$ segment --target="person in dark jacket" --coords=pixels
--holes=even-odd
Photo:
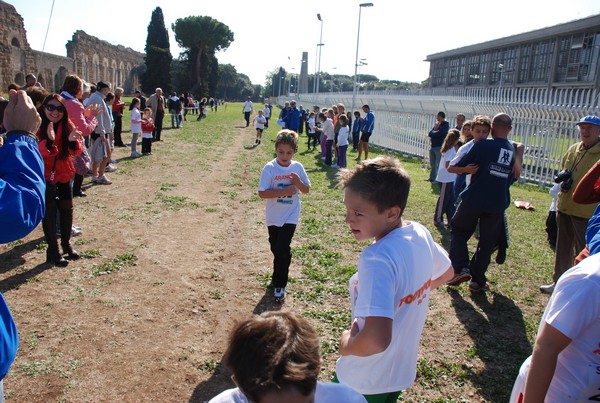
[[[431,169],[429,177],[426,181],[432,182],[436,182],[437,171],[441,158],[441,147],[446,136],[449,130],[449,123],[445,119],[445,113],[441,111],[436,115],[437,122],[428,135],[430,139],[431,146],[430,147],[429,154]]]

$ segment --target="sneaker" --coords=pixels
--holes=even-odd
[[[545,294],[552,294],[555,288],[555,283],[554,283],[547,285],[543,285],[539,287],[540,291]]]
[[[141,154],[139,152],[135,151],[131,153],[131,158],[137,158],[141,157]]]
[[[439,227],[443,227],[447,225],[446,224],[444,221],[434,221],[434,225]]]
[[[110,164],[108,164],[105,169],[105,172],[114,172],[118,169],[116,167]]]
[[[73,237],[78,236],[82,234],[82,232],[81,228],[73,226],[72,227],[71,234]]]
[[[284,299],[286,293],[285,288],[275,288],[274,290],[274,294],[273,294],[276,301],[280,301]]]
[[[330,168],[338,168],[340,167],[336,164],[334,164],[330,166],[332,167]]]
[[[104,175],[100,176],[99,176],[95,182],[95,183],[104,185],[108,185],[112,184],[112,181],[111,181]]]
[[[92,179],[92,183],[97,183],[98,181],[99,176],[93,176]]]
[[[256,138],[255,143],[257,146],[259,144],[259,140],[260,139]]]
[[[477,283],[472,281],[469,285],[469,290],[473,293],[486,292],[490,290],[490,285],[487,281],[483,286]]]
[[[468,268],[463,268],[460,273],[456,274],[455,275],[452,279],[447,282],[447,285],[453,286],[457,286],[464,282],[469,281],[471,278],[470,272]]]
[[[502,264],[505,262],[506,258],[506,248],[502,247],[501,246],[498,250],[495,260],[497,264]]]

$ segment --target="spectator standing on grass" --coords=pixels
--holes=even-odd
[[[39,152],[36,135],[42,119],[25,91],[9,90],[9,99],[4,115],[0,115],[0,123],[6,130],[6,143],[0,142],[0,229],[0,243],[6,243],[18,240],[30,233],[39,223],[45,214],[45,198],[46,184],[44,176],[44,162]],[[2,356],[0,363],[0,402],[4,402],[3,393],[3,380],[15,359],[19,343],[18,332],[13,318],[6,302],[0,293],[0,349]]]
[[[83,103],[79,100],[82,96],[83,86],[83,81],[76,75],[68,75],[63,84],[61,94],[65,102],[69,118],[81,133],[83,138],[88,138],[98,124],[96,117],[102,112],[99,108],[92,106],[84,108]],[[74,156],[73,161],[76,172],[73,179],[73,196],[85,197],[86,193],[82,190],[82,186],[84,178],[90,168],[90,157],[86,147],[84,146],[81,154]]]
[[[434,224],[437,226],[446,226],[442,216],[446,215],[448,225],[455,212],[454,189],[454,183],[456,174],[450,173],[447,169],[451,161],[456,154],[458,144],[460,136],[460,132],[455,129],[451,129],[445,139],[441,149],[442,157],[437,172],[436,181],[441,184],[439,195],[434,216]]]
[[[362,119],[361,115],[359,111],[354,111],[354,121],[352,125],[352,141],[353,147],[352,151],[355,152],[358,150],[358,147],[360,136],[361,127],[362,123]]]
[[[349,131],[348,124],[348,119],[346,115],[342,114],[338,117],[339,130],[336,137],[337,138],[335,146],[338,151],[338,158],[337,163],[335,167],[342,168],[346,168],[347,164],[347,155]]]
[[[110,159],[108,140],[107,139],[111,132],[112,128],[111,119],[104,100],[110,91],[110,83],[99,81],[96,86],[96,90],[88,99],[88,105],[98,109],[100,112],[96,117],[98,123],[90,135],[92,143],[89,154],[91,159],[93,176],[92,181],[93,183],[110,185],[112,183],[105,174],[106,167]]]
[[[238,388],[227,390],[210,400],[210,403],[284,402],[345,403],[362,403],[366,400],[358,393],[343,385],[318,381],[321,364],[319,336],[309,322],[300,316],[291,312],[267,312],[236,323],[230,334],[228,347],[224,355],[223,362],[232,373],[232,379]]]
[[[122,101],[121,98],[124,92],[123,88],[119,87],[115,87],[114,98],[112,105],[112,113],[114,124],[114,146],[119,147],[125,147],[122,138],[122,120],[125,106],[125,102]]]
[[[368,154],[369,150],[368,148],[369,140],[372,134],[374,127],[375,117],[369,106],[365,104],[362,109],[365,114],[365,116],[362,121],[361,128],[361,135],[358,146],[358,155],[357,160],[360,161],[363,151],[365,159],[368,159]]]
[[[141,111],[145,110],[146,106],[146,99],[144,95],[138,90],[136,90],[134,94],[140,101],[140,105],[139,108]]]
[[[44,175],[46,182],[46,212],[42,222],[44,235],[47,243],[46,262],[58,267],[66,267],[68,263],[59,252],[56,230],[57,226],[57,208],[60,212],[60,235],[63,254],[67,254],[69,260],[76,260],[80,258],[79,253],[74,250],[70,242],[73,220],[73,204],[72,179],[75,173],[72,157],[81,153],[83,148],[81,134],[69,119],[64,99],[59,94],[52,94],[47,97],[39,111],[42,118],[41,125],[37,135],[39,140],[39,149],[44,161]]]
[[[445,113],[441,110],[436,116],[437,121],[434,127],[428,134],[430,141],[430,145],[429,156],[431,169],[429,177],[426,180],[430,182],[434,182],[437,175],[437,171],[441,157],[441,146],[449,130],[449,124],[445,119]]]
[[[146,156],[148,155],[152,155],[152,134],[154,131],[154,122],[152,118],[152,111],[148,106],[144,111],[144,117],[141,124],[142,136],[142,155]]]
[[[140,100],[137,98],[133,98],[129,108],[130,112],[131,126],[132,135],[131,146],[131,158],[137,158],[142,156],[137,150],[137,144],[138,136],[141,134],[142,128],[141,129],[142,119],[141,114],[139,110]]]
[[[153,114],[154,127],[153,136],[153,141],[162,141],[161,136],[166,105],[165,99],[161,88],[156,88],[155,93],[151,95],[147,101],[147,107],[151,107]]]
[[[296,106],[296,101],[292,100],[289,106],[290,108],[284,119],[285,124],[285,128],[297,132],[301,123],[301,114],[300,110]]]
[[[557,206],[557,237],[553,279],[553,283],[541,286],[540,291],[544,293],[552,293],[556,283],[562,274],[572,266],[574,258],[585,246],[585,234],[588,222],[594,211],[595,206],[576,203],[572,198],[573,192],[583,177],[600,158],[600,117],[590,115],[582,118],[577,124],[581,141],[571,145],[562,159],[561,174],[556,176],[555,181],[561,185]]]
[[[276,158],[266,164],[261,173],[258,189],[259,198],[266,199],[265,207],[266,217],[265,221],[268,229],[270,248],[274,257],[271,283],[274,288],[274,297],[276,301],[281,301],[285,298],[289,267],[291,263],[291,249],[290,244],[299,220],[301,203],[299,193],[308,193],[310,189],[310,182],[302,164],[292,159],[298,148],[298,138],[295,132],[288,130],[283,130],[278,133],[275,142]]]
[[[242,112],[244,114],[244,118],[246,122],[246,126],[244,127],[248,127],[250,123],[250,117],[253,111],[253,106],[250,95],[249,97],[248,95],[247,98],[243,105]]]
[[[170,97],[167,102],[169,113],[171,117],[171,122],[172,128],[180,128],[179,118],[178,118],[181,107],[181,102],[179,98],[175,93],[176,92],[171,92]]]
[[[419,223],[402,219],[409,195],[410,178],[400,165],[399,161],[388,156],[380,156],[371,160],[366,160],[351,170],[340,170],[338,177],[344,189],[344,202],[346,209],[346,221],[357,241],[376,240],[361,253],[358,264],[358,272],[351,277],[350,284],[352,323],[351,328],[343,333],[340,340],[340,357],[337,362],[335,379],[362,394],[371,402],[395,402],[402,391],[412,385],[416,376],[418,348],[427,313],[430,292],[451,277],[452,270],[448,256],[442,247],[434,242],[428,230]]]

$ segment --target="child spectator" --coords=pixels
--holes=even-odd
[[[322,136],[321,141],[322,153],[324,152],[325,165],[330,166],[332,165],[332,149],[334,142],[335,135],[333,119],[334,116],[332,108],[327,112],[327,116],[323,115],[320,119],[322,123]]]
[[[560,189],[560,184],[554,184],[549,191],[550,196],[552,196],[552,201],[550,205],[548,215],[546,221],[547,242],[554,251],[556,248],[557,233],[556,210],[556,206]]]
[[[302,401],[320,403],[334,403],[341,402],[356,403],[365,402],[363,396],[347,387],[336,383],[325,383],[317,381],[321,366],[321,358],[319,350],[319,337],[309,322],[300,316],[290,312],[267,312],[237,323],[230,333],[229,344],[223,358],[223,363],[232,373],[232,379],[238,387],[227,390],[212,399],[209,403],[228,403],[267,402],[274,401],[281,402]]]
[[[460,136],[460,132],[455,129],[451,129],[444,140],[441,150],[441,158],[437,172],[436,181],[440,183],[440,195],[438,199],[434,216],[434,224],[437,226],[445,226],[443,215],[445,214],[447,219],[448,225],[455,211],[454,188],[455,174],[448,172],[447,168],[450,162],[456,154],[456,150]]]
[[[348,119],[346,115],[340,114],[338,118],[339,129],[337,137],[336,147],[338,151],[338,159],[337,164],[333,167],[346,168],[347,164],[347,153],[349,132],[348,123]]]
[[[316,145],[318,142],[316,128],[315,116],[316,116],[314,112],[310,112],[309,117],[307,121],[307,133],[308,141],[307,143],[309,152],[311,149],[311,140],[312,142],[312,149],[314,150],[316,149]]]
[[[354,122],[352,128],[352,135],[353,147],[352,151],[355,152],[358,150],[358,146],[360,138],[361,130],[362,119],[359,111],[354,111]]]
[[[256,131],[256,137],[255,144],[258,145],[261,143],[262,135],[266,122],[266,118],[264,117],[264,113],[262,110],[258,110],[258,115],[254,117],[254,123]]]
[[[291,261],[291,249],[290,244],[299,220],[300,210],[300,198],[298,193],[308,193],[310,189],[310,182],[302,164],[292,159],[297,150],[298,144],[297,134],[289,130],[283,130],[278,133],[275,143],[276,158],[266,164],[262,171],[258,187],[258,193],[260,198],[266,199],[266,224],[268,229],[270,248],[274,256],[272,278],[271,283],[274,288],[274,297],[276,301],[282,301],[285,297],[289,268]]]
[[[397,160],[387,156],[380,156],[371,160],[366,160],[351,170],[341,170],[337,175],[344,190],[344,203],[346,207],[346,222],[359,242],[374,238],[375,242],[362,251],[358,264],[358,271],[350,280],[350,290],[353,322],[350,330],[345,331],[340,340],[340,357],[337,363],[335,380],[347,385],[365,396],[368,401],[395,402],[401,390],[411,386],[416,376],[417,358],[420,337],[425,321],[430,291],[447,281],[453,274],[449,259],[442,247],[434,242],[428,230],[418,222],[402,220],[409,193],[410,179]]]
[[[142,155],[152,155],[152,133],[154,129],[154,122],[152,118],[152,109],[148,107],[144,109],[144,119],[142,119],[141,127],[142,131]]]
[[[454,192],[455,206],[458,205],[460,194],[466,187],[466,182],[467,174],[456,174],[454,185]],[[461,139],[459,143],[459,147],[461,147],[469,142],[473,139],[471,132],[472,124],[471,120],[467,120],[462,124],[462,128],[460,129],[461,135]],[[459,159],[455,162],[457,162],[461,159]],[[463,156],[467,154],[465,153]]]
[[[142,156],[137,150],[137,143],[138,137],[142,130],[141,126],[142,122],[141,114],[139,110],[140,102],[139,98],[133,98],[130,105],[129,109],[131,113],[131,129],[132,133],[131,148],[131,158],[137,158]]]

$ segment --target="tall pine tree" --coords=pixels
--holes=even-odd
[[[157,7],[152,13],[151,21],[148,26],[148,33],[145,51],[146,52],[145,61],[147,69],[141,79],[143,92],[149,94],[154,93],[157,87],[161,87],[166,95],[171,91],[171,67],[172,57],[170,51],[169,39],[167,30],[165,26],[163,13],[161,8]]]

